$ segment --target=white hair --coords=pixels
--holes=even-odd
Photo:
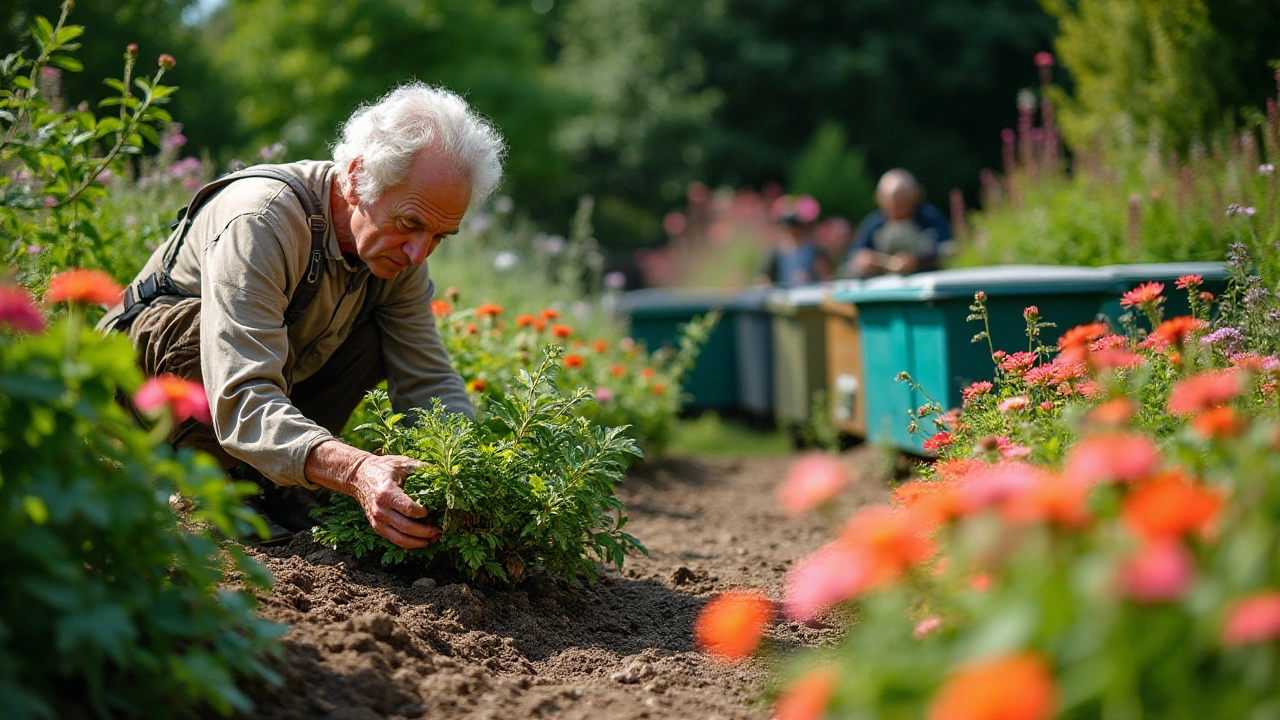
[[[332,151],[340,177],[346,185],[345,171],[357,157],[361,160],[355,175],[355,192],[362,202],[375,202],[386,189],[404,181],[417,154],[430,146],[439,151],[471,185],[471,207],[478,207],[496,190],[502,178],[502,161],[506,151],[506,142],[489,121],[474,111],[462,97],[449,90],[414,81],[394,89],[376,102],[359,107],[341,127],[341,138]]]

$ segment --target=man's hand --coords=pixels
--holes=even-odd
[[[918,258],[910,253],[900,252],[892,256],[886,264],[886,269],[890,272],[901,274],[908,274],[916,272],[919,268],[920,264]]]
[[[441,528],[426,521],[428,511],[405,493],[402,488],[405,477],[422,465],[418,461],[402,456],[376,456],[336,440],[321,443],[312,450],[306,461],[306,478],[317,484],[353,497],[361,506],[375,532],[398,546],[409,549],[424,547],[438,540],[442,532]]]
[[[403,479],[414,470],[421,466],[420,462],[404,456],[378,456],[370,455],[354,469],[351,495],[359,502],[375,532],[399,546],[410,549],[424,547],[438,540],[442,532],[441,528],[425,521],[428,511],[402,491]]]
[[[851,261],[853,273],[859,277],[869,277],[882,274],[885,269],[880,262],[881,254],[873,250],[864,248],[857,251]]]

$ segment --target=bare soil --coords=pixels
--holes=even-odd
[[[473,587],[449,576],[416,577],[343,556],[302,537],[285,546],[254,551],[276,578],[276,588],[262,599],[261,615],[292,626],[283,639],[285,658],[274,667],[284,678],[282,687],[246,687],[258,706],[252,717],[285,720],[404,718],[609,718],[767,718],[768,657],[736,665],[725,665],[695,650],[690,630],[700,608],[714,594],[736,588],[756,588],[780,599],[784,578],[793,561],[831,538],[834,523],[856,505],[888,497],[875,449],[863,446],[840,456],[859,479],[843,495],[832,517],[789,520],[776,505],[774,492],[793,459],[786,457],[742,459],[668,459],[638,470],[618,489],[632,521],[629,530],[647,544],[651,556],[629,558],[622,574],[608,568],[595,585],[555,581],[536,573],[516,587]],[[833,640],[835,628],[779,622],[771,629],[768,644],[773,652]]]

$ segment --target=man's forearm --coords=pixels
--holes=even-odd
[[[328,440],[314,447],[308,455],[305,465],[305,473],[308,480],[325,488],[353,496],[355,492],[355,483],[359,467],[374,455],[336,440]]]

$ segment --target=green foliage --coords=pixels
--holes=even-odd
[[[150,78],[134,76],[136,52],[125,51],[123,76],[104,80],[115,93],[98,104],[112,112],[101,116],[85,109],[63,110],[56,85],[62,71],[78,71],[81,65],[74,55],[83,27],[65,24],[71,3],[67,3],[56,25],[38,16],[30,34],[38,54],[30,60],[19,51],[0,60],[0,166],[5,172],[0,178],[0,237],[4,237],[4,259],[18,268],[21,281],[39,288],[51,269],[100,265],[117,238],[105,231],[94,211],[108,192],[100,181],[106,171],[118,176],[125,175],[125,156],[141,154],[145,144],[159,145],[159,128],[171,120],[162,106],[177,89],[159,83],[167,70],[163,63]]]
[[[376,418],[364,429],[376,435],[383,451],[422,460],[426,466],[405,480],[404,490],[429,509],[444,531],[441,540],[426,548],[408,552],[375,535],[358,505],[344,496],[323,512],[323,525],[315,531],[316,540],[360,556],[381,550],[383,563],[425,562],[453,567],[472,578],[519,582],[531,566],[540,566],[553,576],[571,578],[579,574],[595,580],[597,559],[621,567],[628,551],[645,549],[638,540],[622,530],[626,523],[622,504],[614,495],[614,485],[622,479],[629,457],[641,453],[620,427],[604,428],[581,417],[580,406],[591,400],[588,389],[562,393],[556,386],[558,349],[550,348],[534,372],[520,371],[510,392],[486,393],[478,421],[446,414],[439,405],[416,416],[412,425],[390,410],[386,394],[376,390],[371,396]]]
[[[874,195],[876,182],[868,176],[864,151],[848,147],[848,136],[839,124],[829,121],[819,127],[791,167],[789,190],[795,194],[809,194],[819,201],[824,213],[839,215],[857,221],[875,208]]]
[[[204,527],[229,536],[259,519],[239,502],[253,487],[228,483],[210,457],[175,451],[139,426],[116,401],[117,394],[133,392],[141,381],[130,345],[122,336],[103,337],[84,325],[77,310],[72,315],[42,334],[25,337],[0,334],[0,556],[6,588],[0,602],[0,716],[10,719],[80,717],[88,711],[103,717],[189,717],[205,704],[224,714],[252,707],[235,685],[240,676],[275,677],[260,661],[282,628],[256,618],[251,596],[223,587],[231,570],[250,588],[270,587],[270,575],[234,545],[221,551]],[[171,492],[196,502],[186,522],[169,505]]]

